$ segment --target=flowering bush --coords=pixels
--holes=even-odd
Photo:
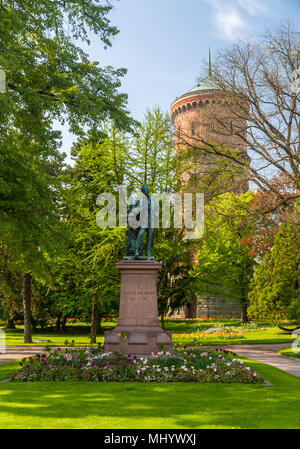
[[[103,353],[101,346],[89,346],[91,347],[58,349],[48,354],[37,354],[36,356],[23,359],[20,363],[21,369],[10,375],[10,381],[26,382],[35,381],[67,381],[71,380],[105,382],[111,381],[120,382],[200,382],[240,383],[263,383],[264,379],[227,351],[180,350],[173,353],[161,352],[149,359],[126,356],[120,353]]]

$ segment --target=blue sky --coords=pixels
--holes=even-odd
[[[142,120],[146,108],[158,104],[167,111],[172,101],[195,85],[208,54],[208,47],[211,48],[212,60],[217,51],[232,44],[235,40],[249,36],[258,36],[267,30],[276,28],[289,19],[296,24],[300,24],[300,0],[110,0],[114,7],[110,15],[111,23],[119,28],[120,32],[113,40],[111,48],[104,50],[102,43],[98,37],[91,35],[91,45],[84,48],[93,60],[99,61],[101,66],[126,67],[129,73],[123,78],[120,91],[128,93],[128,108],[135,119]],[[59,127],[63,132],[63,150],[68,154],[74,138],[65,128]]]

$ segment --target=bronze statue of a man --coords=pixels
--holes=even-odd
[[[159,214],[159,205],[155,198],[149,194],[149,188],[147,184],[144,184],[141,189],[142,195],[130,202],[127,210],[129,227],[127,233],[127,244],[124,259],[129,260],[144,260],[142,259],[154,260],[154,258],[151,254],[154,239],[155,227],[157,226]],[[146,257],[142,256],[143,248],[144,236],[146,233]]]

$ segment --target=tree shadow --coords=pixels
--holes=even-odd
[[[129,428],[137,429],[148,428],[230,428],[234,427],[249,428],[298,428],[300,420],[300,379],[295,378],[297,382],[290,382],[290,388],[270,387],[259,385],[176,383],[163,384],[151,383],[144,384],[132,383],[52,382],[44,383],[9,383],[0,386],[0,427],[7,428]]]

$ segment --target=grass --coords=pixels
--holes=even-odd
[[[14,360],[9,362],[3,363],[0,364],[0,381],[1,381],[7,378],[13,372],[20,368],[19,364],[19,360]]]
[[[225,338],[219,339],[214,338],[210,339],[209,334],[207,338],[196,338],[196,340],[192,337],[189,339],[177,337],[173,337],[173,343],[190,345],[199,344],[203,344],[207,345],[211,344],[215,345],[234,344],[254,344],[277,343],[288,343],[293,341],[296,338],[274,326],[269,322],[256,320],[255,322],[259,328],[265,328],[262,330],[246,331],[240,338],[228,339]],[[241,324],[239,320],[202,320],[204,321],[192,322],[182,321],[178,322],[174,321],[173,322],[169,321],[166,322],[166,330],[171,330],[174,334],[185,333],[191,333],[201,326],[201,329],[204,331],[211,327],[228,326],[240,326]]]
[[[42,346],[48,343],[34,342],[34,340],[49,340],[51,345],[64,345],[66,339],[70,341],[74,340],[77,345],[84,345],[90,343],[90,326],[84,323],[80,323],[76,325],[68,325],[65,332],[56,332],[53,330],[43,330],[39,329],[32,333],[32,337],[33,343],[27,345],[33,345]],[[5,330],[6,344],[9,345],[24,345],[23,340],[23,325],[17,325],[15,330]],[[103,324],[101,333],[97,337],[97,341],[101,343],[104,341],[104,331],[113,329],[117,323],[108,321]]]
[[[250,331],[245,332],[240,338],[230,339],[226,339],[196,338],[196,341],[192,337],[189,339],[177,337],[173,338],[174,343],[191,345],[196,344],[223,344],[253,344],[276,343],[286,343],[291,342],[296,338],[265,321],[256,321],[259,327],[265,328],[264,330]],[[84,323],[75,323],[67,326],[66,332],[55,332],[50,330],[33,332],[33,340],[50,340],[50,345],[63,345],[67,338],[69,341],[74,340],[77,345],[90,344],[90,328],[88,324]],[[221,325],[240,326],[240,320],[208,320],[194,321],[184,320],[180,321],[174,320],[167,320],[165,324],[165,329],[171,331],[175,334],[196,332],[200,325],[204,331],[210,327],[217,327]],[[18,325],[16,330],[5,331],[7,345],[23,345],[23,327]],[[104,331],[113,329],[117,323],[106,321],[103,323],[102,332],[97,337],[97,342],[103,343],[104,339]],[[44,345],[44,343],[35,342],[34,345]]]
[[[298,358],[300,358],[300,351],[298,346],[298,351],[296,352],[294,352],[292,348],[288,348],[280,350],[277,352],[287,357]]]
[[[0,428],[56,428],[149,429],[244,428],[266,428],[271,429],[300,428],[300,379],[270,366],[244,359],[249,365],[274,385],[273,386],[236,384],[231,385],[180,383],[172,384],[97,383],[87,382],[7,383],[0,384]],[[7,376],[10,371],[17,367],[18,361],[0,365],[0,377]]]

